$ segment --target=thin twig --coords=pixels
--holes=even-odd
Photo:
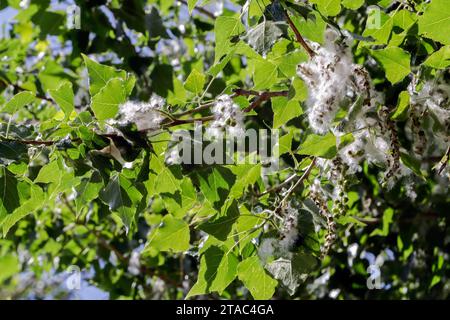
[[[316,159],[316,157],[314,157],[311,163],[303,174],[299,179],[287,192],[276,209],[273,211],[277,212],[285,203],[295,190],[295,189],[303,183],[308,177],[312,170],[315,165]]]
[[[238,88],[233,90],[235,96],[264,96],[268,98],[280,96],[286,96],[288,95],[288,91],[271,91],[273,92],[267,91],[261,91],[249,90]]]
[[[260,197],[270,193],[275,192],[281,189],[288,184],[298,176],[297,174],[293,174],[281,183],[273,187],[272,187],[261,193],[257,194],[258,197]]]
[[[0,141],[7,142],[12,142],[21,144],[32,145],[44,145],[49,146],[53,145],[58,141],[48,141],[30,140],[26,140],[6,138],[0,138]]]
[[[444,156],[440,162],[439,164],[440,164],[438,171],[437,171],[439,175],[442,174],[443,171],[447,165],[448,162],[450,158],[450,146],[449,146]]]
[[[195,6],[194,9],[203,14],[207,16],[212,19],[215,19],[216,17],[213,13],[209,11],[204,8],[199,6]],[[183,0],[177,0],[181,3],[187,6],[189,6],[188,5],[187,1]]]
[[[288,95],[288,91],[267,92],[263,92],[259,93],[254,91],[247,91],[240,89],[238,89],[241,94],[239,95],[255,95],[257,96],[255,100],[246,108],[244,110],[246,113],[251,111],[255,109],[260,106],[263,102],[268,100],[272,98],[273,97],[282,96],[286,96]]]
[[[214,101],[190,110],[172,115],[165,115],[168,117],[162,121],[162,128],[168,128],[180,125],[198,122],[208,122],[214,120],[214,116],[211,115],[197,118],[179,119],[183,116],[207,109],[214,105]],[[242,96],[256,96],[256,98],[248,107],[243,110],[245,112],[249,112],[261,105],[261,103],[268,100],[273,97],[282,96],[288,96],[288,91],[261,92],[252,90],[239,89],[235,89],[231,97]],[[4,138],[1,140],[5,141],[31,145],[43,145],[50,146],[55,144],[59,141],[49,141],[27,140]],[[157,129],[152,128],[139,130],[140,133],[148,133]],[[110,134],[100,134],[101,136],[108,137],[115,136]],[[71,140],[73,142],[82,140],[79,138],[75,138]]]
[[[315,56],[316,53],[311,49],[301,35],[299,31],[289,16],[288,12],[285,9],[285,16],[288,23],[295,35],[297,40],[300,44],[305,50],[311,58]]]

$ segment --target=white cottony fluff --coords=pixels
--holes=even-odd
[[[130,124],[134,123],[138,130],[155,129],[159,129],[161,121],[165,118],[161,110],[165,104],[165,100],[161,97],[155,94],[153,94],[150,99],[148,103],[128,101],[119,106],[119,118],[118,123],[123,125]]]
[[[351,131],[355,140],[339,150],[339,156],[348,167],[348,173],[354,173],[362,170],[360,165],[363,160],[379,164],[384,164],[388,161],[390,145],[389,138],[381,128],[378,120],[371,115],[376,112],[376,106],[383,103],[383,97],[374,90],[368,73],[363,67],[353,63],[348,37],[341,41],[337,41],[337,32],[327,29],[325,45],[321,46],[315,43],[311,44],[316,54],[311,60],[298,66],[298,74],[307,84],[309,91],[309,97],[307,101],[307,110],[310,127],[317,133],[324,134],[331,130],[338,138]],[[346,120],[348,126],[343,132],[341,128],[333,128],[331,125],[341,104],[347,99],[355,99],[359,97],[363,100],[350,108]]]
[[[131,253],[130,260],[129,258],[128,272],[129,272],[133,275],[139,275],[141,271],[140,256],[140,250],[133,250]]]
[[[411,104],[419,115],[421,115],[428,112],[434,115],[434,120],[439,122],[440,125],[444,128],[443,132],[435,131],[431,133],[439,139],[435,139],[436,145],[440,149],[445,150],[448,146],[450,139],[448,132],[450,129],[450,85],[446,83],[440,78],[436,78],[436,79],[428,81],[424,83],[422,88],[418,93],[415,89],[415,81],[411,82],[408,88],[410,95],[410,100]]]
[[[347,43],[336,43],[337,33],[329,29],[326,34],[326,41],[324,46],[314,43],[310,45],[317,54],[308,61],[299,65],[297,71],[299,76],[304,80],[308,87],[309,91],[309,96],[307,101],[308,113],[308,117],[311,128],[317,133],[324,134],[330,129],[330,124],[333,121],[340,104],[347,93],[353,68],[351,52]]]
[[[423,86],[420,92],[416,92],[414,86],[414,82],[412,82],[408,88],[410,95],[411,103],[415,105],[421,106],[423,109],[428,108],[431,112],[435,113],[440,120],[444,120],[449,118],[450,114],[450,87],[447,83],[441,82],[437,80],[427,81]]]
[[[23,0],[19,3],[19,7],[22,9],[26,9],[30,6],[30,2],[32,1],[29,0]]]
[[[283,218],[280,235],[282,239],[271,238],[267,238],[262,241],[258,249],[258,254],[261,260],[265,262],[273,258],[289,258],[292,256],[292,252],[299,235],[298,224],[298,210],[293,207],[292,203],[289,203],[283,210]]]
[[[181,164],[182,162],[181,156],[180,155],[180,151],[178,147],[179,146],[173,146],[166,155],[166,157],[165,161],[168,165]]]
[[[281,249],[286,252],[290,251],[294,245],[298,237],[298,211],[292,207],[290,202],[286,208],[285,207],[284,214],[284,218],[283,225],[281,231],[282,238],[279,244]]]
[[[239,136],[244,134],[244,116],[240,108],[232,99],[229,95],[222,95],[217,98],[217,100],[212,109],[214,120],[208,128],[207,127],[206,133],[209,137],[213,138],[222,135],[224,131],[230,136]]]

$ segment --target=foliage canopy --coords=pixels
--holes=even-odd
[[[70,28],[66,23],[72,2],[43,0],[1,0],[0,9],[12,18],[1,27],[0,52],[0,298],[61,297],[68,294],[57,282],[71,265],[81,268],[84,278],[114,299],[194,299],[200,296],[242,299],[299,298],[449,298],[450,199],[449,195],[450,119],[450,7],[447,0],[415,1],[377,0],[274,0],[182,0],[109,0],[75,1],[80,13],[80,28]],[[269,171],[267,163],[219,164],[178,164],[170,154],[176,129],[194,132],[198,121],[213,135],[226,128],[278,130],[278,170]],[[367,287],[375,281],[368,265],[379,267],[382,281],[376,291]]]

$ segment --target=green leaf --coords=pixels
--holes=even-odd
[[[320,12],[327,16],[334,16],[338,15],[341,10],[341,3],[340,5],[341,0],[311,0],[311,2],[317,4],[318,8]]]
[[[390,16],[382,11],[376,9],[374,10],[370,10],[368,18],[366,22],[366,26],[362,36],[366,37],[372,37],[376,41],[368,43],[371,45],[378,44],[387,44],[389,40],[394,23],[394,19]],[[377,25],[378,21],[379,17],[379,25]]]
[[[298,101],[294,100],[289,100],[285,97],[273,97],[272,100],[272,108],[274,116],[273,123],[273,129],[277,129],[283,125],[285,125],[288,121],[301,115],[303,111]]]
[[[237,257],[226,247],[222,248],[214,245],[208,248],[201,256],[198,277],[197,281],[186,296],[186,299],[196,295],[207,294],[215,291],[221,294],[236,277],[238,261]]]
[[[215,36],[215,56],[214,65],[225,55],[232,50],[233,45],[231,41],[233,36],[237,35],[244,31],[245,31],[244,27],[241,22],[239,16],[221,16],[216,19],[215,24],[214,30]]]
[[[165,207],[169,213],[176,217],[182,218],[197,202],[197,196],[196,191],[190,179],[184,178],[180,185],[180,190],[177,190],[174,194],[166,193],[162,193],[161,195],[163,198]]]
[[[53,89],[57,89],[60,84],[64,81],[70,81],[68,82],[76,81],[72,74],[69,74],[60,63],[56,62],[57,61],[53,59],[49,59],[45,64],[43,70],[39,73],[38,78],[42,86],[42,89],[47,92],[49,90]]]
[[[157,177],[155,184],[155,187],[158,192],[163,193],[167,192],[168,193],[174,193],[181,188],[180,187],[181,180],[174,175],[170,168],[166,167],[165,167]]]
[[[236,176],[236,180],[229,193],[229,198],[238,199],[242,196],[248,187],[256,183],[257,179],[261,176],[261,164],[259,163],[255,165],[253,164],[244,164],[237,166],[235,166],[231,169]]]
[[[347,8],[354,10],[358,9],[364,4],[364,0],[342,0],[342,5]]]
[[[166,193],[173,194],[180,190],[180,185],[182,181],[182,176],[180,172],[178,167],[167,167],[162,156],[156,156],[156,155],[151,158],[150,163],[150,169],[156,173],[154,189],[158,193]]]
[[[48,90],[48,92],[53,99],[59,106],[63,111],[65,114],[66,120],[70,115],[71,113],[74,109],[74,95],[72,87],[72,84],[69,82],[64,82],[57,88],[59,89],[52,90]]]
[[[312,271],[314,271],[317,266],[317,259],[310,254],[304,253],[295,253],[291,259],[280,258],[266,265],[266,269],[272,274],[275,279],[280,280],[283,285],[287,288],[290,295],[295,294],[296,290],[307,278]]]
[[[295,77],[291,84],[291,86],[289,89],[289,93],[288,98],[294,100],[301,102],[305,101],[308,97],[308,90],[306,85],[303,80],[298,77]],[[302,112],[303,114],[303,110],[302,108]]]
[[[169,104],[176,105],[176,104],[180,105],[185,103],[187,98],[187,92],[184,87],[182,81],[181,81],[177,78],[174,75],[173,80],[173,89],[168,91],[167,102]]]
[[[272,62],[277,65],[280,71],[287,77],[296,77],[296,70],[299,63],[309,60],[307,54],[303,51],[298,50],[291,52],[286,52],[282,54],[274,56],[270,55],[269,54],[267,58]],[[270,53],[272,53],[280,47],[275,45]],[[280,40],[277,44],[282,42]],[[287,47],[286,50],[290,50]]]
[[[257,52],[264,57],[270,50],[279,38],[287,33],[287,26],[285,22],[277,22],[269,20],[265,20],[253,28],[248,30],[246,34],[241,37],[247,43]]]
[[[36,13],[38,14],[33,15],[32,20],[35,25],[39,26],[42,35],[48,35],[46,34],[55,35],[59,35],[63,29],[64,22],[65,18],[64,12],[54,12],[41,10]]]
[[[400,152],[400,158],[403,164],[407,167],[411,169],[417,176],[421,177],[422,175],[420,168],[421,166],[421,162],[417,159],[404,152]]]
[[[236,201],[232,201],[229,205],[225,205],[223,211],[225,213],[218,217],[201,224],[198,228],[203,231],[209,234],[222,241],[226,241],[228,236],[232,229],[234,224],[239,216],[239,210]]]
[[[230,188],[232,187],[235,181],[235,177],[230,170],[222,167],[215,167],[207,171],[198,173],[198,177],[200,186],[200,190],[210,204],[217,209],[220,209],[227,198],[229,193]]]
[[[198,1],[199,0],[187,0],[187,2],[189,14],[191,14],[196,5]]]
[[[235,48],[232,48],[234,49],[229,52],[221,59],[216,63],[209,68],[207,72],[207,74],[212,75],[210,76],[216,77],[225,67],[230,61],[233,56],[235,52]]]
[[[281,137],[280,137],[278,142],[274,147],[274,154],[276,154],[279,156],[280,156],[291,151],[292,142],[293,138],[293,133],[292,129],[289,133]]]
[[[104,189],[100,192],[99,196],[102,201],[109,206],[110,210],[115,212],[125,227],[127,232],[134,222],[138,205],[142,198],[142,195],[134,185],[134,183],[128,179],[122,174],[114,174]]]
[[[3,167],[0,171],[0,217],[2,216],[2,212],[7,213],[11,213],[20,206],[20,199],[19,194],[20,192],[18,186],[18,182],[14,175],[8,170]]]
[[[339,137],[338,150],[340,150],[351,143],[355,140],[353,135],[350,131],[350,133],[345,134]]]
[[[308,39],[319,43],[323,43],[324,38],[324,34],[327,24],[321,16],[319,12],[314,12],[311,14],[312,18],[310,19],[305,19],[299,16],[293,16],[291,17],[293,21],[301,32],[302,36]]]
[[[86,56],[87,55],[82,54],[85,63],[88,70],[89,76],[89,90],[91,97],[93,97],[100,92],[101,89],[106,86],[109,81],[114,78],[119,78],[123,80],[126,84],[124,86],[126,89],[126,93],[130,94],[134,86],[135,78],[133,77],[128,77],[126,72],[122,70],[118,70],[112,67],[104,65],[98,63]]]
[[[103,187],[103,182],[100,175],[97,171],[94,171],[89,179],[84,180],[79,184],[75,190],[77,195],[75,199],[75,209],[77,216],[81,215],[84,211],[88,211],[89,205],[94,199],[98,198],[100,192]]]
[[[115,117],[119,109],[119,105],[126,101],[126,94],[123,80],[119,78],[115,78],[110,80],[109,80],[107,84],[93,97],[91,103],[91,107],[95,115],[98,120],[104,120],[109,119]]]
[[[424,36],[447,45],[450,45],[450,33],[448,32],[450,20],[450,8],[449,4],[447,0],[432,0],[430,4],[426,8],[424,14],[419,17],[419,34]]]
[[[442,47],[427,58],[423,65],[425,65],[438,69],[444,69],[449,67],[450,65],[450,45],[448,45]]]
[[[19,273],[20,269],[20,261],[15,255],[9,254],[0,257],[0,284],[1,284],[7,279]]]
[[[408,92],[406,91],[402,91],[399,96],[397,106],[393,114],[389,117],[393,120],[398,121],[402,121],[406,120],[407,114],[408,109],[410,105],[410,97]]]
[[[373,230],[370,236],[381,236],[386,237],[389,233],[389,229],[391,224],[393,220],[394,211],[392,208],[388,208],[384,211],[383,216],[383,223],[381,228],[376,228],[378,229]]]
[[[28,158],[27,147],[23,144],[17,142],[11,141],[7,141],[5,142],[0,142],[0,164],[9,164],[22,160],[27,160]]]
[[[40,187],[36,185],[30,185],[30,198],[24,202],[12,213],[5,216],[2,221],[0,218],[0,227],[2,230],[2,235],[6,236],[9,230],[19,221],[28,215],[35,212],[45,204],[45,197],[44,193]]]
[[[59,182],[62,176],[62,172],[58,165],[58,161],[51,161],[51,162],[41,168],[38,175],[34,181],[36,183],[50,183]]]
[[[25,91],[17,94],[7,102],[1,110],[1,112],[10,113],[10,114],[15,113],[19,109],[34,101],[35,97],[33,93],[29,91]]]
[[[335,156],[337,151],[336,146],[336,137],[332,133],[328,133],[328,134],[324,136],[313,134],[308,135],[305,141],[301,145],[298,154],[315,156],[330,159]]]
[[[394,26],[395,26],[399,27],[405,31],[407,31],[414,25],[417,20],[418,19],[416,14],[407,10],[403,9],[396,12],[393,16],[394,22]]]
[[[261,90],[269,88],[278,82],[278,68],[276,64],[268,60],[260,59],[255,62],[254,67],[254,72],[253,76],[254,84],[254,89]]]
[[[240,215],[237,220],[234,226],[233,232],[236,238],[237,235],[238,239],[239,247],[242,249],[262,232],[264,231],[261,227],[266,221],[267,215],[264,213],[260,213],[256,214],[251,212],[245,205],[241,205],[239,209],[240,211]]]
[[[150,237],[147,247],[151,247],[160,251],[164,251],[181,252],[185,251],[189,249],[190,233],[188,224],[185,221],[174,218],[171,214],[164,216],[164,217],[160,225]]]
[[[270,299],[273,295],[278,282],[269,276],[262,267],[258,257],[253,256],[239,263],[237,270],[238,276],[252,295],[254,299],[259,300],[266,300]]]
[[[388,48],[377,50],[371,50],[372,55],[381,63],[386,73],[386,78],[393,84],[394,84],[404,79],[410,72],[410,54],[406,51],[400,48],[396,47],[388,47]]]
[[[188,77],[184,85],[186,89],[198,95],[199,94],[201,93],[205,83],[206,79],[205,75],[197,70],[198,69],[193,69],[189,76]]]

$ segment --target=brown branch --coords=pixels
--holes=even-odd
[[[280,96],[286,96],[288,95],[288,91],[275,91],[271,92],[263,91],[262,92],[253,90],[247,90],[239,88],[233,90],[235,96],[264,96],[268,98]]]
[[[315,165],[317,158],[313,157],[311,162],[306,170],[298,180],[287,192],[281,201],[279,205],[274,211],[278,211],[292,194],[309,176],[311,172]],[[270,192],[274,191],[279,190],[279,186],[277,186],[273,188]],[[289,182],[293,180],[292,178],[289,178]],[[262,193],[260,196],[264,195],[266,193]]]
[[[296,188],[304,182],[304,180],[306,180],[314,167],[317,159],[316,157],[313,157],[311,162],[307,169],[300,178],[293,186],[288,192],[288,194],[284,197],[286,198],[295,191]]]
[[[174,114],[172,115],[177,118],[187,115],[188,115],[199,112],[205,110],[209,109],[211,107],[216,103],[214,101],[209,103],[204,104],[192,109],[182,112]]]
[[[21,144],[34,145],[43,145],[50,146],[56,143],[58,141],[48,141],[30,140],[19,140],[7,138],[0,138],[0,141],[8,142],[12,142]]]
[[[162,124],[162,128],[168,128],[180,125],[198,122],[208,122],[214,120],[214,116],[211,115],[198,118],[180,119],[183,116],[207,109],[214,105],[215,102],[211,102],[187,111],[172,115],[163,120]],[[248,107],[243,110],[245,112],[249,112],[259,106],[265,101],[269,100],[273,97],[284,96],[288,96],[288,91],[261,92],[253,90],[235,89],[231,97],[242,96],[256,96],[256,98]],[[55,144],[59,141],[24,140],[18,139],[2,139],[5,141],[31,145],[43,145],[50,146]],[[150,128],[139,130],[140,133],[148,133],[157,129]],[[103,134],[100,136],[109,137],[113,137],[116,135],[110,134]],[[79,138],[73,138],[71,142],[80,141],[82,140]]]
[[[209,11],[204,8],[199,6],[195,6],[194,9],[199,12],[207,16],[212,19],[215,19],[216,17],[213,13]],[[183,0],[177,0],[181,3],[187,6],[189,6],[188,5],[187,1]]]
[[[450,145],[447,149],[446,153],[444,155],[439,164],[440,165],[438,171],[437,171],[439,175],[442,174],[443,171],[447,165],[448,162],[450,158]]]
[[[281,96],[286,96],[288,95],[288,91],[266,92],[261,92],[253,90],[248,90],[237,88],[239,89],[234,89],[232,94],[231,97],[232,98],[239,96],[263,96],[264,100],[267,100],[272,97]],[[199,106],[193,109],[178,113],[177,113],[172,116],[176,117],[180,117],[198,112],[208,109],[213,106],[216,102],[211,102]],[[246,112],[250,111],[254,108],[248,111],[244,110]]]
[[[250,90],[236,89],[235,92],[237,95],[248,96],[255,95],[256,99],[246,108],[244,110],[246,113],[251,111],[258,107],[264,102],[272,98],[273,97],[282,96],[286,96],[288,95],[288,91],[266,92],[259,92]]]
[[[288,23],[295,35],[297,40],[300,44],[305,50],[311,58],[315,56],[315,52],[311,49],[301,35],[299,31],[289,16],[288,12],[285,9],[285,16]]]
[[[295,179],[298,175],[297,174],[293,174],[285,180],[279,184],[270,188],[265,191],[261,193],[258,193],[257,196],[260,197],[270,193],[275,192],[282,189],[285,186]]]

